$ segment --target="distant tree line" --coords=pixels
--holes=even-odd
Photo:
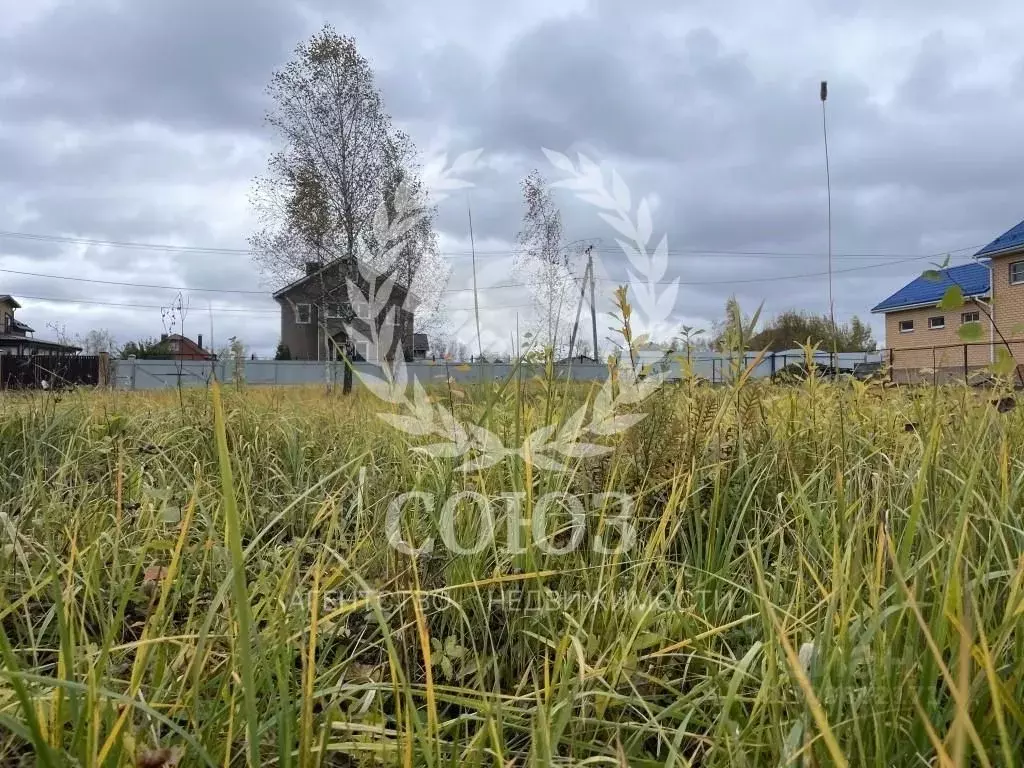
[[[770,321],[750,339],[749,348],[757,350],[767,349],[774,352],[797,348],[806,344],[817,345],[822,351],[853,352],[874,352],[877,346],[870,327],[856,316],[851,317],[850,322],[833,325],[828,315],[816,315],[795,310],[791,310],[780,314]]]
[[[136,341],[129,341],[121,347],[119,356],[122,360],[134,357],[138,359],[171,359],[172,351],[169,341],[152,338],[144,338]]]
[[[878,348],[869,325],[855,315],[846,323],[834,323],[827,314],[816,314],[799,310],[787,310],[764,322],[742,341],[744,347],[751,350],[766,350],[774,352],[798,348],[809,344],[823,351],[850,352],[872,352]],[[740,326],[746,328],[751,318],[741,315],[734,297],[727,302],[725,319],[716,324],[706,344],[716,351],[723,351],[727,345],[726,339],[732,338]]]

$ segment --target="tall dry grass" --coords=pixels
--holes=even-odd
[[[643,406],[648,418],[611,442],[614,453],[550,473],[517,458],[469,475],[452,471],[453,461],[414,453],[404,437],[374,417],[383,406],[363,391],[345,399],[309,390],[88,394],[36,400],[5,396],[0,404],[0,765],[133,765],[147,748],[180,748],[180,765],[426,765],[497,766],[520,765],[1012,765],[1024,751],[1024,474],[1024,422],[1018,410],[1000,413],[983,394],[967,389],[903,390],[810,381],[790,388],[745,381],[720,390],[688,384],[664,388]],[[550,510],[541,543],[527,525],[522,553],[508,552],[507,505],[498,505],[494,542],[472,555],[454,555],[439,542],[440,508],[406,511],[402,534],[412,542],[438,541],[433,552],[410,558],[386,544],[389,501],[410,490],[431,493],[442,501],[461,491],[517,495],[528,522],[544,494],[572,495],[587,503],[582,544],[567,555],[546,553],[538,543],[566,544],[570,505]],[[464,423],[479,419],[509,445],[543,424],[562,419],[590,395],[586,388],[543,381],[435,392]],[[635,541],[628,551],[595,552],[594,542],[615,543],[615,504],[596,495],[613,490],[632,495]],[[459,542],[472,542],[482,524],[467,506],[456,517]]]

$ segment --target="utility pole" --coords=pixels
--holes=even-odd
[[[570,338],[568,356],[569,360],[572,360],[579,324],[582,305],[585,299],[585,294],[587,283],[587,278],[593,264],[589,260],[580,284],[580,296],[578,302],[576,315],[572,332]]]
[[[588,258],[588,266],[590,286],[590,298],[593,342],[593,357],[595,362],[599,361],[598,352],[598,342],[596,312],[595,287],[595,283],[593,261],[592,253],[593,245],[588,245],[586,251]]]
[[[472,263],[473,275],[473,286],[474,308],[476,328],[478,343],[478,356],[482,359],[482,343],[478,299],[475,245],[470,204],[467,196],[467,208],[469,223],[469,231],[471,242]]]

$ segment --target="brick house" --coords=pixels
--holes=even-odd
[[[885,315],[885,341],[894,378],[903,381],[936,377],[942,379],[961,378],[990,364],[996,357],[996,348],[1006,346],[1019,364],[1024,363],[1024,221],[976,252],[973,262],[944,270],[938,280],[918,277],[874,307],[871,312]],[[940,311],[937,306],[952,285],[960,285],[965,299],[964,306],[955,310]],[[981,323],[982,341],[966,344],[959,335],[959,328],[966,323]]]
[[[404,358],[412,359],[414,347],[413,338],[413,313],[418,302],[406,287],[395,282],[389,295],[373,306],[359,296],[349,299],[347,285],[350,279],[365,296],[371,296],[371,287],[362,272],[367,271],[365,264],[358,269],[356,260],[342,257],[325,264],[307,263],[304,275],[273,294],[281,309],[281,341],[294,360],[322,360],[336,358],[345,337],[344,325],[347,321],[359,337],[351,339],[350,350],[356,360],[379,362],[393,359],[400,346]],[[390,338],[388,349],[379,349],[371,332],[371,322],[377,330],[378,342]],[[371,272],[375,283],[381,283],[381,276]]]
[[[211,360],[215,358],[214,354],[203,347],[203,336],[199,333],[196,342],[180,334],[166,334],[161,337],[161,343],[167,345],[171,359],[178,360]]]

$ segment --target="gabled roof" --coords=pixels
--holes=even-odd
[[[940,280],[930,280],[921,275],[870,310],[875,314],[918,307],[934,306],[941,301],[947,289],[955,284],[961,287],[965,297],[980,297],[988,294],[990,290],[990,271],[987,265],[979,263],[970,263],[940,271]]]
[[[975,258],[987,258],[1004,252],[1008,252],[1018,250],[1024,250],[1024,221],[1022,221],[987,245],[975,254]]]
[[[21,308],[21,306],[10,294],[4,294],[0,296],[0,303],[5,303],[9,305],[15,309]]]
[[[198,346],[196,342],[191,339],[180,334],[170,334],[167,338],[168,341],[177,341],[184,345],[185,349],[179,348],[178,354],[182,353],[198,355],[202,356],[206,359],[212,359],[214,354],[210,351]]]
[[[17,319],[12,317],[10,323],[11,327],[18,330],[25,332],[30,332],[34,333],[35,329],[31,327]]]
[[[281,299],[285,294],[317,277],[322,273],[331,268],[339,264],[343,263],[346,257],[342,256],[325,263],[322,267],[314,271],[307,273],[273,293],[272,295],[275,300]],[[395,281],[394,285],[401,288],[406,291],[407,297],[411,299],[414,304],[418,304],[419,300],[417,296],[407,289],[404,284]],[[364,263],[359,263],[359,268],[360,272],[370,272],[377,277],[381,276],[377,270]]]

